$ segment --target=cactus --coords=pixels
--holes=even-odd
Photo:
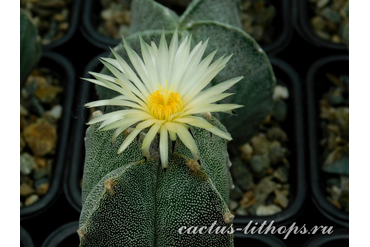
[[[140,52],[139,34],[147,43],[154,41],[158,44],[163,30],[165,30],[167,42],[169,42],[176,27],[180,37],[184,38],[191,32],[194,44],[209,39],[208,44],[204,57],[217,49],[216,59],[225,54],[233,55],[228,63],[227,68],[223,69],[212,81],[213,86],[218,84],[236,75],[245,75],[244,79],[233,86],[229,91],[235,94],[220,101],[220,103],[232,103],[246,106],[236,110],[237,116],[230,116],[226,114],[214,114],[218,119],[225,125],[236,142],[246,142],[253,136],[258,126],[272,109],[273,103],[272,96],[276,81],[271,65],[267,56],[254,39],[240,28],[239,6],[236,0],[229,1],[227,5],[224,0],[194,0],[181,17],[177,17],[175,13],[167,8],[151,0],[134,0],[131,5],[132,13],[132,21],[131,34],[126,40],[133,50]],[[110,99],[117,95],[114,91],[97,86],[98,97],[102,99]],[[128,62],[129,58],[122,43],[113,49]],[[111,74],[107,69],[103,68],[101,73]],[[212,12],[207,12],[208,6],[212,6]],[[148,18],[149,13],[156,18]],[[148,13],[146,16],[140,13]]]
[[[32,22],[30,18],[25,11],[21,10],[20,13],[20,73],[21,87],[24,85],[28,76],[32,71],[38,62],[41,56],[41,48],[40,44],[37,40],[37,30],[35,26]]]
[[[126,131],[112,145],[110,141],[113,131],[98,131],[99,124],[94,124],[87,129],[86,136],[86,156],[83,185],[83,209],[81,213],[79,234],[81,241],[81,246],[197,246],[201,244],[205,246],[232,246],[233,241],[232,234],[179,234],[178,230],[183,226],[210,226],[216,221],[213,231],[230,230],[233,217],[227,206],[229,194],[228,158],[226,140],[214,135],[201,128],[190,127],[200,151],[200,161],[193,160],[190,152],[179,139],[175,144],[169,143],[173,151],[169,158],[169,166],[167,170],[162,169],[158,162],[159,157],[154,155],[145,160],[140,151],[140,139],[132,142],[126,151],[118,155],[116,153],[119,146],[129,134],[130,130]],[[208,121],[224,131],[225,129],[214,117]],[[153,142],[151,153],[159,153]]]
[[[86,155],[84,169],[82,199],[83,207],[80,218],[80,246],[233,246],[233,216],[228,208],[229,193],[233,186],[229,169],[231,164],[227,150],[227,142],[232,139],[225,126],[236,140],[250,137],[257,125],[272,108],[272,94],[276,81],[267,56],[253,39],[241,30],[237,16],[239,9],[237,2],[233,0],[228,4],[220,0],[196,0],[191,3],[181,18],[170,10],[151,0],[134,0],[131,6],[133,13],[132,35],[112,50],[111,58],[102,58],[105,68],[99,73],[91,73],[97,79],[85,79],[95,84],[100,101],[85,104],[90,107],[108,106],[104,115],[98,110],[89,124],[85,137]],[[220,121],[208,112],[231,112],[238,107],[239,117],[219,114]],[[202,98],[207,92],[215,92],[209,101]],[[230,87],[235,94],[222,93]],[[196,53],[190,50],[191,42],[195,44]],[[199,54],[199,62],[192,62],[196,59],[194,54]],[[201,87],[204,91],[192,94]],[[191,100],[198,100],[190,108]],[[191,114],[186,115],[186,109],[191,109]],[[211,6],[213,12],[205,13]],[[167,86],[167,79],[173,84]],[[202,66],[207,69],[200,73]],[[232,58],[223,56],[233,54]],[[175,53],[170,52],[175,46]],[[168,63],[170,67],[161,66]],[[213,57],[216,61],[210,64]],[[217,101],[222,104],[212,104]]]

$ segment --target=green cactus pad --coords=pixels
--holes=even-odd
[[[140,151],[140,138],[129,146],[127,150],[120,155],[116,155],[117,147],[127,136],[127,132],[123,134],[111,146],[110,139],[112,135],[111,131],[98,131],[99,123],[88,127],[86,138],[86,159],[84,173],[84,182],[83,195],[84,201],[80,219],[80,227],[78,231],[82,246],[233,246],[233,235],[226,232],[232,230],[232,222],[233,216],[226,205],[229,191],[228,170],[228,158],[225,140],[215,136],[211,136],[207,130],[191,127],[191,131],[198,146],[201,156],[200,164],[191,158],[191,153],[179,139],[175,142],[173,150],[169,155],[169,167],[165,171],[154,151],[150,150],[152,155],[146,160],[134,150]],[[192,232],[195,227],[207,227],[204,234],[186,234],[187,229]],[[208,120],[220,129],[226,130],[214,117]],[[182,234],[178,233],[181,227],[187,227],[182,229]],[[224,231],[216,235],[215,231]]]
[[[195,22],[204,21],[216,21],[227,24],[232,25],[236,27],[241,28],[240,10],[240,5],[238,0],[231,0],[227,1],[223,0],[193,0],[180,19],[180,25],[181,29],[187,29],[187,26]]]
[[[130,29],[130,34],[135,34],[133,33],[149,30],[174,30],[178,26],[179,22],[179,18],[177,14],[171,10],[156,2],[151,0],[134,0],[131,5],[132,17]]]
[[[252,37],[236,27],[217,22],[199,22],[192,24],[188,31],[193,34],[193,39],[197,42],[210,38],[208,44],[205,56],[216,49],[218,49],[215,59],[224,54],[234,54],[227,65],[215,78],[212,82],[213,86],[221,82],[239,75],[245,75],[245,78],[233,86],[228,92],[233,92],[234,94],[220,101],[220,103],[225,104],[230,103],[243,105],[245,106],[236,110],[238,117],[225,114],[216,115],[227,128],[234,139],[239,142],[244,142],[249,140],[253,135],[257,127],[272,109],[273,103],[272,97],[276,81],[271,65],[267,56]]]

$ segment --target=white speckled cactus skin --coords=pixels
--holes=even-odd
[[[216,226],[232,229],[232,216],[227,206],[229,193],[228,158],[226,141],[218,136],[210,134],[207,130],[191,127],[191,131],[198,146],[201,156],[199,163],[191,158],[191,152],[179,141],[170,144],[170,149],[169,168],[164,170],[155,154],[155,142],[151,151],[154,155],[145,160],[141,155],[140,140],[135,140],[124,153],[117,155],[117,147],[128,134],[121,135],[111,146],[111,131],[98,131],[99,123],[88,128],[86,135],[86,156],[83,187],[83,208],[80,219],[80,226],[79,233],[81,241],[81,246],[225,246],[233,246],[233,234],[179,234],[178,230],[183,226],[211,226],[213,222],[217,221]],[[220,129],[226,130],[214,117],[208,120]]]

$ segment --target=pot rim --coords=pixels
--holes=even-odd
[[[294,9],[294,21],[295,25],[294,25],[297,31],[305,40],[314,45],[318,47],[322,47],[339,50],[348,51],[348,47],[345,44],[341,43],[337,44],[332,42],[328,40],[325,40],[321,38],[315,33],[313,29],[310,25],[309,23],[307,0],[298,0],[294,1],[295,6]]]
[[[83,141],[86,128],[86,120],[88,117],[88,110],[83,107],[86,103],[90,102],[91,93],[93,93],[93,85],[89,82],[85,81],[81,81],[79,92],[80,92],[79,97],[78,107],[77,120],[74,124],[72,136],[74,137],[73,148],[70,149],[71,152],[69,156],[72,157],[68,163],[69,165],[65,172],[65,178],[63,184],[64,193],[68,201],[73,208],[79,213],[81,212],[82,208],[82,204],[81,197],[82,199],[81,190],[78,180],[80,176],[79,171],[80,163],[85,151],[84,146],[84,141]],[[106,51],[92,58],[87,65],[85,70],[84,77],[87,78],[89,77],[88,71],[94,71],[95,70],[99,57],[108,57],[110,53]]]
[[[310,68],[306,77],[307,105],[307,111],[309,138],[310,162],[310,181],[313,201],[321,213],[331,220],[340,225],[347,228],[349,227],[349,214],[342,211],[333,206],[327,199],[319,185],[321,180],[320,174],[322,174],[318,160],[318,135],[317,131],[318,127],[317,121],[317,114],[315,104],[315,77],[317,74],[319,69],[328,64],[335,62],[349,62],[349,56],[345,55],[336,55],[322,58],[316,61]]]
[[[29,206],[20,208],[20,216],[21,220],[30,218],[40,214],[53,204],[61,193],[61,184],[67,153],[70,123],[70,111],[72,107],[75,83],[75,72],[73,67],[68,60],[59,54],[52,52],[43,52],[41,59],[38,65],[42,64],[44,59],[55,62],[61,69],[63,77],[64,73],[64,82],[63,103],[62,101],[63,108],[62,117],[58,125],[58,138],[55,158],[54,160],[49,190],[40,200]],[[47,67],[47,63],[44,67]]]
[[[274,236],[270,234],[265,234],[261,235],[257,234],[244,234],[241,232],[235,232],[234,235],[234,241],[235,243],[235,239],[245,239],[246,242],[248,240],[246,239],[251,239],[260,241],[263,243],[272,247],[286,247],[286,244],[281,240],[275,236]]]
[[[349,233],[348,229],[337,229],[339,230],[335,230],[332,234],[328,235],[320,234],[313,237],[312,237],[304,243],[303,247],[319,247],[330,242],[331,241],[335,240],[339,240],[343,239],[344,240],[349,239]]]
[[[32,239],[28,232],[21,226],[20,227],[20,240],[24,247],[34,247],[34,244]]]
[[[72,7],[70,12],[71,14],[69,22],[69,26],[68,30],[63,37],[47,45],[42,45],[42,50],[44,51],[48,51],[63,45],[64,44],[70,40],[76,31],[77,27],[79,23],[79,16],[82,0],[73,0],[71,6]]]
[[[59,246],[60,243],[67,237],[73,234],[77,234],[77,230],[79,226],[79,225],[78,221],[74,221],[63,225],[51,233],[45,240],[42,245],[42,247],[52,247]]]
[[[296,192],[293,198],[293,202],[289,204],[287,208],[283,209],[280,213],[268,216],[242,216],[236,215],[234,221],[234,225],[246,225],[250,221],[261,223],[265,221],[273,221],[276,226],[286,225],[298,217],[303,210],[307,192],[305,165],[305,149],[303,113],[302,94],[301,89],[300,78],[296,71],[286,62],[278,58],[270,57],[270,61],[273,67],[277,67],[287,74],[290,80],[292,88],[290,94],[293,99],[293,114],[295,136],[294,142],[297,149],[296,160],[296,174],[290,174],[290,176],[295,175],[297,178]]]

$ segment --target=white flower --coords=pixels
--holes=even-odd
[[[99,128],[103,130],[116,129],[111,141],[114,141],[118,135],[131,126],[137,124],[133,131],[129,134],[120,147],[118,153],[122,153],[142,130],[149,128],[143,141],[142,146],[144,156],[148,155],[150,145],[156,134],[160,132],[160,155],[163,168],[168,166],[168,134],[174,142],[178,136],[181,140],[192,153],[195,159],[199,160],[199,153],[195,142],[188,130],[190,125],[203,128],[227,140],[232,140],[231,136],[215,127],[203,118],[195,115],[200,113],[213,112],[230,112],[234,109],[242,106],[234,104],[218,104],[214,103],[232,94],[223,92],[243,78],[242,76],[230,79],[213,87],[203,90],[211,81],[226,65],[231,56],[226,58],[222,57],[211,63],[216,52],[216,50],[202,60],[208,41],[198,43],[190,52],[191,36],[187,36],[178,46],[178,32],[174,33],[169,48],[163,32],[158,49],[154,42],[149,45],[140,38],[142,58],[124,41],[124,46],[135,71],[126,62],[122,57],[112,50],[115,59],[109,58],[102,58],[102,63],[110,70],[114,77],[98,73],[89,72],[97,79],[84,79],[91,82],[118,92],[120,96],[107,100],[100,100],[86,104],[87,107],[93,107],[110,105],[115,106],[123,106],[122,110],[117,111],[99,116],[91,120],[88,124],[104,121]]]

